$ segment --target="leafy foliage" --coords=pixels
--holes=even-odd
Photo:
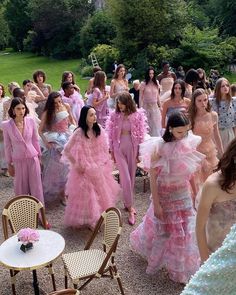
[[[29,3],[29,8],[31,17],[34,22],[34,27],[33,29],[36,34],[32,41],[37,49],[37,52],[59,58],[63,58],[76,56],[80,56],[79,47],[79,42],[80,38],[79,35],[80,29],[84,21],[93,10],[93,4],[85,0],[60,0],[56,1],[52,0],[31,0]]]
[[[113,64],[114,60],[119,60],[119,53],[118,49],[110,45],[102,44],[100,44],[93,48],[92,52],[95,53],[96,56],[100,67],[106,72],[111,72],[112,62]]]
[[[100,10],[100,11],[95,12],[95,14],[89,17],[85,24],[82,28],[80,32],[80,41],[81,51],[84,57],[88,56],[92,48],[99,44],[104,44],[111,45],[114,38],[116,34],[116,29],[108,14],[104,11]]]
[[[10,40],[11,42],[11,46],[16,50],[23,50],[23,41],[32,25],[28,10],[28,0],[12,0],[6,2],[5,14],[5,18],[8,24],[8,26],[10,30],[11,36]]]

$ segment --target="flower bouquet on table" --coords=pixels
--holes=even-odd
[[[24,228],[20,230],[17,235],[18,239],[18,241],[22,243],[20,249],[24,252],[33,248],[33,244],[37,241],[39,240],[39,234],[37,230],[29,228]]]

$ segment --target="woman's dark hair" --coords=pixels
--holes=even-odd
[[[205,94],[207,97],[208,99],[208,95],[205,89],[199,88],[198,88],[193,92],[192,96],[191,101],[189,108],[189,117],[191,124],[191,129],[193,129],[194,128],[195,118],[197,114],[196,99],[199,96]],[[209,99],[205,110],[208,112],[212,111],[211,110],[211,106],[209,101]]]
[[[196,85],[199,79],[199,75],[197,71],[198,70],[193,69],[189,69],[191,70],[188,70],[185,76],[185,79],[184,80],[186,83],[191,85],[194,86]]]
[[[29,110],[25,102],[22,98],[16,97],[12,99],[10,107],[8,111],[9,117],[13,118],[13,119],[17,116],[14,113],[14,109],[17,105],[22,104],[25,106],[25,111],[24,118],[28,113],[29,115]]]
[[[101,67],[97,66],[94,66],[93,69],[93,74],[94,76],[96,72],[101,71],[102,71]]]
[[[175,95],[174,89],[176,84],[179,84],[181,87],[181,95],[182,99],[184,98],[185,90],[185,84],[183,80],[179,79],[175,80],[175,81],[172,87],[171,94],[171,99],[174,99]]]
[[[58,92],[51,92],[49,95],[45,105],[44,112],[46,111],[46,121],[45,123],[48,129],[49,127],[49,130],[51,126],[55,117],[55,99],[59,97],[61,98],[61,94]]]
[[[216,171],[221,171],[221,176],[219,182],[220,186],[222,190],[228,192],[226,193],[230,193],[230,190],[233,189],[236,183],[236,139],[233,139],[227,148],[223,155],[219,161]]]
[[[87,133],[89,128],[87,124],[87,115],[90,108],[91,110],[91,108],[95,110],[96,109],[91,106],[88,105],[84,106],[83,106],[80,113],[80,119],[79,117],[78,127],[79,127],[83,130],[84,134],[87,138],[89,138]],[[92,128],[95,135],[97,137],[101,134],[101,130],[100,127],[97,122],[95,123],[94,123]]]
[[[120,111],[118,104],[120,101],[120,103],[125,105],[126,107],[125,112],[128,116],[129,115],[137,111],[136,105],[129,92],[124,91],[117,94],[116,99],[116,112],[119,113]]]
[[[17,88],[19,87],[15,88],[14,89],[12,93],[12,94],[14,98],[17,97],[21,98],[21,99],[25,100],[25,93],[23,89],[21,88]]]
[[[38,83],[37,78],[38,76],[42,76],[43,77],[43,81],[44,83],[46,79],[46,75],[44,71],[42,70],[38,70],[34,72],[33,75],[33,79],[36,84]]]
[[[151,80],[157,87],[158,85],[157,83],[155,70],[151,65],[150,68],[149,66],[145,74],[145,83],[148,84]],[[151,79],[149,75],[149,73],[152,69],[154,72],[154,77]]]
[[[1,95],[2,98],[5,97],[5,89],[4,85],[0,83],[0,87],[2,88],[2,97]]]
[[[173,135],[171,131],[170,133],[170,128],[173,128],[186,126],[190,123],[188,118],[184,113],[180,112],[175,112],[171,114],[168,119],[166,129],[164,134],[163,137],[162,137],[165,142],[170,142],[175,140],[174,136]]]
[[[64,71],[62,75],[61,84],[61,88],[64,82],[67,82],[67,78],[71,73],[72,77],[72,82],[70,83],[75,84],[75,76],[73,72],[71,71]]]
[[[113,78],[116,79],[118,78],[118,74],[120,69],[123,68],[125,69],[125,66],[123,64],[119,64],[116,69],[114,74]],[[126,74],[125,72],[123,78],[125,81]]]
[[[22,84],[24,86],[29,83],[32,83],[32,81],[28,79],[27,79],[23,81]]]

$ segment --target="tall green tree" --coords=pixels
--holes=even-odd
[[[28,12],[28,5],[29,1],[27,0],[9,0],[6,2],[5,17],[6,21],[7,21],[10,32],[11,39],[10,37],[12,47],[16,50],[23,50],[23,41],[26,36],[32,25],[31,19]]]
[[[183,30],[188,21],[187,6],[185,1],[181,0],[141,0],[137,1],[131,0],[107,0],[107,6],[111,16],[117,28],[117,37],[115,41],[116,45],[119,49],[122,55],[131,60],[141,51],[146,48],[147,45],[152,44],[164,45],[167,44],[177,44],[182,35]]]
[[[85,0],[30,0],[29,7],[31,16],[33,23],[33,30],[36,34],[33,38],[32,43],[34,43],[34,48],[40,53],[60,58],[80,56],[79,42],[80,38],[80,30],[85,20],[89,14],[93,12],[94,8],[93,2]]]
[[[116,34],[116,29],[112,20],[109,16],[106,11],[100,10],[95,12],[92,16],[88,18],[85,24],[82,28],[80,32],[80,40],[81,50],[85,58],[89,55],[92,48],[99,44],[105,44],[110,45],[112,44],[112,40],[115,38]]]
[[[6,22],[4,14],[5,14],[5,7],[2,5],[0,8],[0,37],[1,35],[0,42],[0,50],[2,50],[6,48],[6,45],[7,47],[9,43],[10,33],[7,22]]]

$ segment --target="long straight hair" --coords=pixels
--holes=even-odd
[[[185,90],[186,89],[185,86],[185,82],[183,80],[179,79],[175,80],[171,90],[171,99],[174,99],[175,97],[175,90],[174,92],[175,85],[179,84],[181,87],[181,96],[182,100],[184,98]]]
[[[145,74],[145,81],[146,85],[151,81],[158,87],[157,81],[156,79],[156,75],[154,67],[150,66],[150,68],[149,66]],[[154,72],[154,77],[151,79],[149,75],[149,73],[152,69]]]
[[[195,118],[197,114],[196,99],[199,96],[205,94],[207,97],[208,98],[208,94],[207,94],[205,89],[199,88],[195,90],[192,95],[191,102],[189,108],[189,118],[191,123],[191,127],[192,129],[194,128]],[[211,111],[211,106],[209,100],[210,99],[208,99],[207,108],[206,106],[206,111],[209,112]]]
[[[230,84],[228,80],[226,78],[222,77],[223,78],[219,78],[216,83],[215,90],[215,96],[217,105],[219,106],[221,99],[222,99],[221,88],[222,83],[225,82],[229,85],[229,92],[226,96],[226,100],[230,103],[232,99],[231,93]]]
[[[56,98],[60,97],[61,99],[61,94],[58,92],[51,92],[49,95],[45,105],[44,112],[46,111],[46,121],[45,123],[48,129],[50,129],[52,125],[53,121],[55,117],[55,102],[54,102]]]
[[[87,133],[89,128],[87,122],[87,115],[90,108],[91,110],[91,108],[95,110],[96,109],[91,106],[87,105],[82,107],[78,124],[78,128],[79,127],[83,130],[85,137],[89,138],[89,137]],[[101,129],[97,122],[95,123],[94,123],[92,128],[96,138],[97,137],[101,134]]]

